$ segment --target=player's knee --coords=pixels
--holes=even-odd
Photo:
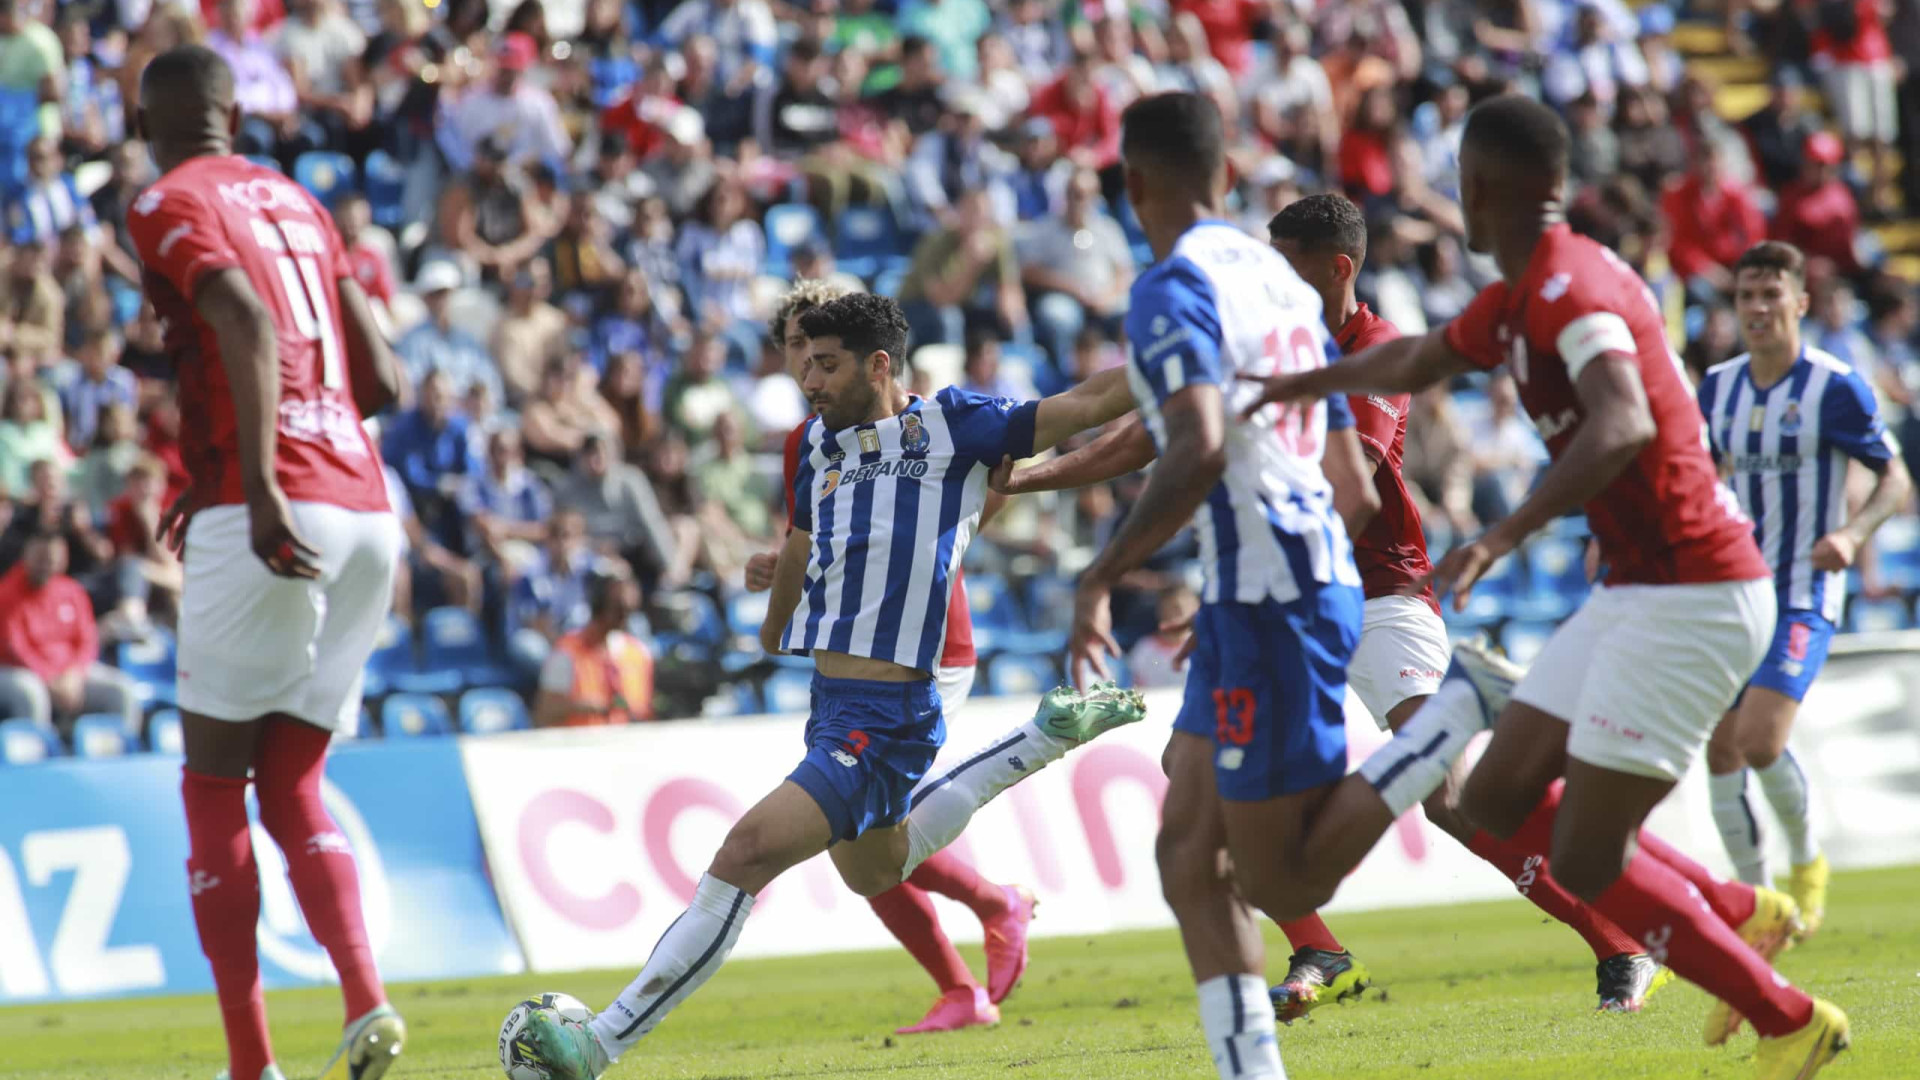
[[[1223,851],[1215,846],[1199,842],[1196,838],[1163,830],[1156,841],[1156,860],[1160,874],[1163,897],[1171,908],[1178,911],[1228,887],[1222,871]]]
[[[871,899],[898,887],[903,879],[897,871],[889,873],[884,867],[854,867],[842,865],[840,870],[843,881],[855,894],[863,898]]]
[[[1739,734],[1737,747],[1740,766],[1756,769],[1766,769],[1775,763],[1784,751],[1786,742],[1785,731],[1772,726],[1756,724],[1742,729]]]
[[[749,892],[757,892],[754,884],[769,881],[787,867],[780,865],[781,854],[770,829],[759,823],[743,820],[735,825],[724,840],[709,869],[709,873],[719,879]]]
[[[1708,744],[1706,751],[1706,758],[1710,774],[1717,776],[1731,774],[1746,766],[1747,762],[1745,754],[1733,737],[1724,738],[1717,735]]]

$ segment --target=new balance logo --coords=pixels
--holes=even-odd
[[[307,840],[306,851],[308,855],[327,854],[342,854],[351,855],[351,849],[347,840],[341,833],[335,831],[315,835]]]
[[[857,759],[852,755],[840,749],[836,749],[829,751],[832,758],[844,767],[853,768],[857,763]]]
[[[221,883],[221,879],[202,870],[194,870],[190,877],[189,883],[190,895],[197,896],[208,890],[218,887]]]

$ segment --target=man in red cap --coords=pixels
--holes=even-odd
[[[1782,189],[1772,232],[1773,238],[1796,246],[1811,257],[1830,259],[1842,274],[1853,277],[1863,269],[1854,245],[1860,224],[1860,213],[1853,193],[1840,176],[1845,147],[1839,137],[1824,129],[1808,136],[1803,146],[1800,178]]]
[[[538,161],[563,162],[570,156],[573,147],[561,123],[559,111],[550,92],[522,77],[540,59],[538,46],[529,35],[513,31],[503,36],[494,53],[494,75],[490,82],[473,85],[454,105],[438,133],[439,145],[453,171],[460,174],[470,167],[479,141],[490,137],[506,150],[509,164],[527,164]]]

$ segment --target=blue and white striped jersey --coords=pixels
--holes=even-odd
[[[829,432],[815,417],[803,431],[791,497],[795,527],[813,534],[802,597],[780,640],[782,648],[796,653],[821,648],[933,672],[943,649],[953,577],[974,534],[986,498],[988,473],[1004,456],[1031,457],[1038,402],[986,396],[949,387],[929,399],[915,398],[904,412],[881,421]]]
[[[1167,257],[1143,273],[1133,285],[1126,329],[1130,345],[1129,381],[1147,427],[1163,452],[1167,434],[1161,406],[1189,384],[1210,383],[1220,387],[1227,407],[1227,471],[1194,518],[1206,573],[1205,602],[1291,602],[1325,584],[1360,585],[1349,542],[1319,463],[1328,429],[1352,426],[1352,415],[1343,394],[1304,409],[1283,411],[1272,405],[1244,425],[1237,414],[1258,395],[1257,386],[1237,380],[1239,373],[1261,376],[1321,367],[1339,353],[1322,321],[1321,300],[1282,256],[1228,223],[1204,220],[1184,233]]]
[[[1845,599],[1845,574],[1813,571],[1810,554],[1817,540],[1846,522],[1845,476],[1849,459],[1859,460],[1876,472],[1884,471],[1897,449],[1881,418],[1872,388],[1844,362],[1818,349],[1806,347],[1784,377],[1766,389],[1755,385],[1747,353],[1710,368],[1698,389],[1698,401],[1706,419],[1714,457],[1728,470],[1728,481],[1754,525],[1762,556],[1774,569],[1780,609],[1819,612],[1831,621],[1839,619]]]

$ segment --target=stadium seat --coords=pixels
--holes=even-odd
[[[891,212],[883,207],[849,207],[842,211],[836,224],[834,251],[839,268],[864,279],[873,279],[887,268],[906,263],[906,243]]]
[[[381,725],[384,736],[389,739],[408,737],[444,735],[451,733],[451,725],[446,705],[438,697],[422,694],[401,693],[390,695],[382,704]]]
[[[965,577],[965,585],[974,628],[998,631],[1024,631],[1028,629],[1026,621],[1015,600],[1011,589],[1005,579],[996,574],[976,574]]]
[[[1017,653],[1004,653],[994,658],[988,665],[986,693],[993,696],[1012,695],[1036,695],[1044,693],[1059,683],[1060,677],[1052,659],[1048,657]]]
[[[378,697],[393,689],[399,678],[417,673],[411,628],[403,618],[397,615],[389,615],[382,629],[366,666],[363,693],[369,697]]]
[[[811,709],[811,676],[805,672],[795,669],[782,668],[775,671],[766,679],[764,686],[764,707],[768,712],[783,713],[805,713]]]
[[[530,729],[531,723],[524,702],[519,695],[509,690],[494,688],[480,688],[467,691],[459,700],[459,725],[461,733],[479,735]]]
[[[1074,581],[1057,574],[1043,572],[1027,580],[1024,591],[1027,610],[1030,614],[1030,624],[1036,631],[1047,630],[1067,631],[1071,625],[1075,591]]]
[[[403,224],[403,196],[406,177],[405,168],[384,150],[373,150],[366,159],[363,176],[363,186],[373,222],[385,229],[397,229]]]
[[[154,626],[141,641],[123,641],[116,646],[115,665],[133,682],[135,694],[143,705],[172,704],[176,701],[176,658],[174,637],[168,631]]]
[[[776,277],[787,277],[791,272],[790,260],[793,252],[809,242],[821,238],[821,223],[818,212],[810,205],[803,203],[785,203],[772,206],[767,210],[763,225],[766,243],[765,272]]]
[[[141,748],[125,732],[123,717],[116,714],[87,714],[79,717],[75,722],[71,737],[73,752],[77,757],[95,759],[120,757]]]
[[[401,690],[411,693],[452,693],[469,686],[505,686],[515,682],[512,672],[494,663],[489,653],[484,627],[471,612],[459,607],[440,607],[426,612],[421,621],[422,656],[420,673],[398,677],[396,683]]]
[[[0,764],[17,765],[37,763],[63,754],[64,750],[55,734],[27,718],[0,720]]]
[[[732,633],[756,638],[768,609],[770,593],[763,591],[758,593],[741,592],[728,599],[726,616],[728,627]]]
[[[155,753],[179,756],[184,754],[182,723],[180,713],[174,709],[166,709],[155,713],[147,722],[147,746]]]
[[[1911,629],[1914,625],[1913,615],[1905,599],[1896,597],[1874,599],[1864,596],[1855,596],[1848,603],[1842,628],[1848,632],[1889,632]]]
[[[1554,631],[1556,623],[1540,622],[1515,619],[1506,623],[1500,630],[1500,644],[1510,658],[1523,666],[1530,663]]]
[[[688,589],[659,595],[654,599],[655,607],[683,614],[684,620],[681,624],[680,635],[684,640],[710,649],[724,644],[729,629],[727,620],[711,597],[704,593]],[[663,639],[668,635],[660,634],[656,638]]]
[[[747,716],[761,714],[765,709],[760,693],[750,682],[743,681],[735,684],[732,689],[732,698],[735,715]]]
[[[295,162],[293,178],[330,209],[339,197],[356,187],[356,169],[352,158],[344,154],[326,151],[311,151],[301,155]]]

